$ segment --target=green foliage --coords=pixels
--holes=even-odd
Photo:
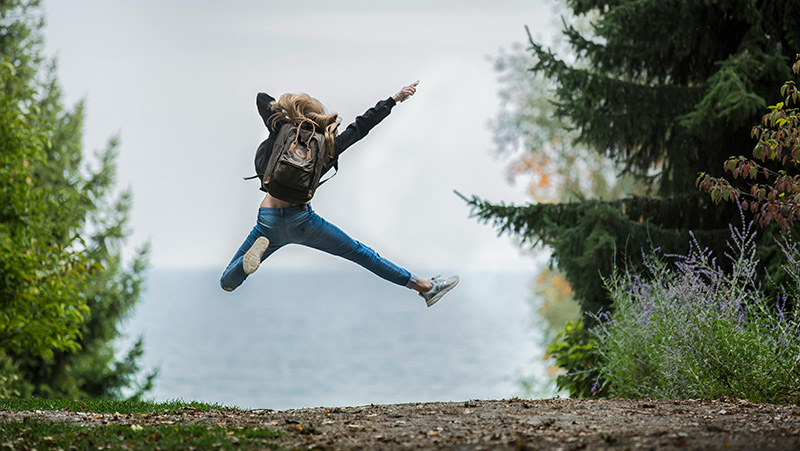
[[[0,403],[4,399],[11,397],[20,395],[19,391],[14,387],[18,386],[20,378],[16,367],[13,361],[8,357],[3,354],[0,358]]]
[[[148,375],[138,384],[136,360],[143,352],[140,341],[121,360],[115,361],[113,341],[119,335],[117,326],[139,298],[146,266],[146,246],[137,253],[129,266],[122,263],[119,249],[127,234],[126,223],[131,201],[130,192],[114,193],[116,138],[96,156],[97,166],[93,168],[85,162],[82,147],[83,104],[79,103],[71,110],[64,107],[55,75],[55,63],[45,64],[41,54],[42,16],[38,1],[0,1],[0,150],[0,342],[0,368],[0,393],[77,398],[91,396],[120,397],[122,388],[139,384],[139,392],[148,389],[155,374]]]
[[[477,216],[531,244],[540,243],[553,248],[553,260],[566,276],[586,312],[595,312],[611,303],[602,288],[601,276],[610,276],[613,265],[642,267],[641,249],[661,247],[668,252],[684,252],[689,248],[688,230],[694,230],[713,251],[724,251],[727,226],[736,216],[737,208],[718,208],[693,185],[698,171],[707,169],[712,176],[719,176],[718,163],[749,148],[750,125],[757,122],[760,108],[779,100],[772,88],[792,76],[787,65],[800,45],[800,27],[793,26],[800,9],[800,0],[768,0],[757,2],[738,0],[702,1],[624,0],[612,2],[596,0],[566,0],[575,15],[591,18],[591,32],[584,32],[566,23],[563,32],[571,48],[570,57],[563,57],[530,39],[532,56],[531,78],[542,76],[553,85],[554,116],[573,129],[577,136],[574,144],[609,158],[622,176],[632,176],[640,186],[652,187],[651,195],[604,201],[589,199],[555,205],[510,206],[489,203],[474,197],[470,203]],[[760,259],[772,275],[781,273],[775,259],[777,247],[764,234]]]
[[[582,202],[555,204],[532,204],[524,206],[512,206],[493,204],[475,197],[467,200],[477,218],[493,224],[500,232],[522,237],[522,244],[536,245],[541,244],[551,247],[553,258],[570,282],[584,312],[597,312],[608,305],[608,295],[605,291],[601,275],[610,275],[614,266],[641,265],[643,261],[641,246],[649,248],[660,247],[671,253],[686,252],[687,227],[696,226],[711,218],[692,216],[690,210],[680,211],[679,207],[688,204],[682,199],[674,199],[670,202],[641,197],[612,201],[587,200]],[[727,232],[722,229],[697,234],[707,241],[724,241]],[[650,217],[652,222],[644,222],[645,217]]]
[[[280,433],[269,429],[210,427],[202,425],[125,425],[117,424],[96,426],[92,427],[62,422],[45,422],[29,419],[19,422],[0,422],[0,439],[4,443],[25,443],[25,449],[123,449],[142,450],[165,449],[202,449],[239,450],[274,449],[278,447],[271,440]]]
[[[78,248],[79,241],[60,239],[61,224],[48,221],[49,212],[53,207],[52,191],[36,179],[35,166],[45,164],[46,156],[45,148],[49,143],[49,130],[36,125],[37,117],[41,110],[30,98],[33,93],[16,79],[16,69],[5,60],[0,66],[0,84],[14,89],[0,89],[0,190],[0,303],[0,356],[7,354],[24,354],[41,358],[52,358],[54,351],[76,351],[79,347],[80,327],[88,310],[83,292],[86,285],[82,275],[92,264],[87,254]],[[22,99],[16,95],[28,95]]]
[[[646,273],[638,273],[631,269],[616,272],[606,281],[613,300],[613,313],[606,312],[592,331],[597,340],[602,378],[610,382],[610,395],[621,397],[675,399],[737,397],[756,402],[781,403],[800,403],[800,343],[796,340],[800,330],[800,309],[787,309],[785,295],[775,305],[761,292],[757,267],[756,248],[752,224],[732,231],[728,255],[731,262],[731,270],[723,270],[710,252],[694,240],[691,252],[686,257],[672,257],[671,262],[655,252],[649,254],[645,262]],[[798,284],[798,251],[792,242],[782,244],[794,285]]]
[[[556,364],[565,371],[556,377],[556,385],[559,390],[568,390],[570,396],[584,398],[603,398],[607,393],[607,388],[601,376],[601,359],[596,340],[584,328],[583,320],[569,321],[548,347],[549,356],[555,358]]]
[[[725,161],[724,169],[736,178],[752,181],[747,189],[732,184],[723,177],[714,177],[702,172],[698,176],[696,183],[701,190],[709,193],[713,201],[718,204],[722,201],[740,203],[742,208],[753,212],[762,228],[774,221],[786,230],[800,214],[800,176],[797,171],[800,164],[800,110],[796,107],[800,102],[800,91],[793,80],[786,81],[780,91],[783,101],[768,107],[770,111],[763,116],[760,125],[753,127],[751,135],[758,140],[752,152],[754,160],[739,156],[732,156]],[[793,67],[794,74],[800,73],[800,54]],[[768,162],[774,162],[780,169],[768,168]]]

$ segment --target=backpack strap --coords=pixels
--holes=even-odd
[[[313,136],[316,132],[316,123],[310,119],[304,118],[297,125],[297,131],[296,136],[294,140],[290,146],[287,152],[292,152],[295,148],[299,140],[301,130],[303,123],[307,122],[311,123],[312,127],[311,136]],[[310,153],[306,153],[306,159],[308,160],[312,159]]]
[[[333,164],[334,172],[332,175],[319,182],[319,186],[326,182],[335,176],[338,172],[338,160],[339,159],[335,160]]]

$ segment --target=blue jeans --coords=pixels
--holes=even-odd
[[[220,282],[222,288],[226,291],[234,291],[247,277],[243,268],[243,257],[258,237],[263,236],[269,240],[269,245],[262,257],[262,262],[281,247],[293,243],[300,244],[344,258],[358,264],[384,279],[407,288],[413,288],[417,281],[417,277],[406,270],[381,257],[377,252],[350,237],[340,229],[313,212],[309,204],[283,208],[260,208],[256,224],[235,255],[222,275]]]

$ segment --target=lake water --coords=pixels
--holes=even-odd
[[[430,309],[416,293],[386,282],[361,269],[329,272],[279,271],[261,269],[233,293],[225,293],[218,287],[219,270],[154,270],[148,275],[147,288],[132,317],[124,325],[125,343],[139,335],[145,336],[145,354],[141,361],[145,369],[161,368],[153,390],[147,396],[159,401],[181,398],[248,408],[290,409],[307,407],[506,398],[525,395],[520,381],[544,378],[540,333],[533,327],[530,285],[533,273],[461,274],[461,283]]]

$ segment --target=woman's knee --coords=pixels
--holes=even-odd
[[[220,279],[220,286],[224,292],[231,292],[235,290],[236,287],[232,287],[226,284],[224,277]]]
[[[232,268],[229,267],[222,275],[220,279],[220,287],[226,292],[231,292],[240,286],[243,280],[238,280],[237,276],[233,273]]]

